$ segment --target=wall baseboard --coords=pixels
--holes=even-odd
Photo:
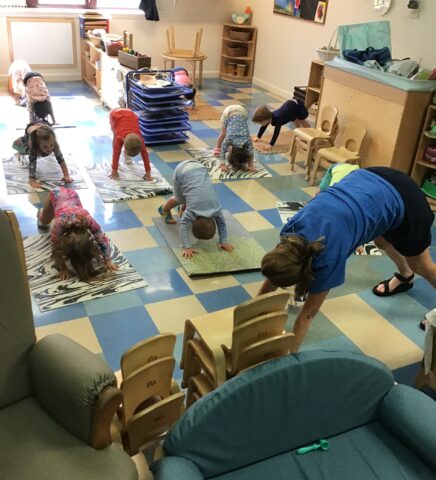
[[[258,77],[253,77],[253,84],[265,89],[284,98],[284,99],[288,99],[292,98],[293,94],[292,89],[288,90],[282,89],[273,84],[270,83],[263,80]]]

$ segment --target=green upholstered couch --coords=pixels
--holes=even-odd
[[[138,476],[133,460],[117,445],[110,442],[110,422],[121,399],[114,374],[103,360],[63,335],[50,335],[37,342],[35,332],[21,237],[14,214],[0,210],[0,480],[7,480],[110,480],[135,480]]]
[[[277,480],[373,480],[434,480],[436,476],[436,402],[418,391],[403,385],[395,385],[390,371],[378,361],[361,355],[345,352],[308,351],[266,362],[235,377],[210,394],[197,401],[175,425],[164,443],[165,457],[151,465],[156,480],[199,480],[203,479],[240,480],[272,479]],[[329,441],[329,451],[315,451],[299,456],[295,450],[322,438]]]

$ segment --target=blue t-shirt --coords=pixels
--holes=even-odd
[[[398,227],[404,216],[404,202],[395,188],[388,182],[378,175],[363,169],[351,173],[337,184],[321,193],[307,204],[304,208],[288,221],[281,231],[282,236],[293,234],[299,235],[308,241],[312,241],[324,237],[325,248],[313,258],[312,266],[314,278],[309,287],[309,293],[319,293],[344,284],[346,260],[359,245],[371,241],[389,231]]]

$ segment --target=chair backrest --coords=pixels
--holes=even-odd
[[[281,312],[285,312],[287,309],[287,305],[290,295],[288,291],[279,290],[278,291],[261,295],[252,299],[246,301],[237,306],[234,310],[233,317],[234,323],[234,327],[236,327],[247,321],[268,313]]]
[[[29,354],[36,341],[29,287],[24,255],[23,241],[15,215],[12,211],[0,210],[0,263],[1,267],[0,284],[0,389],[0,408],[5,407],[22,399],[32,394],[29,372],[28,361]]]
[[[123,405],[122,403],[124,425],[126,425],[129,419],[144,405],[146,401],[154,397],[166,398],[170,395],[173,369],[174,371],[175,361],[173,357],[167,357],[152,362],[132,374],[122,382],[120,387],[123,393]]]
[[[293,351],[294,337],[294,333],[288,333],[284,334],[280,334],[274,337],[268,338],[248,346],[241,351],[239,359],[239,372],[245,369],[272,359],[287,355]]]
[[[242,353],[249,346],[273,337],[279,336],[283,334],[284,327],[288,317],[288,313],[272,313],[258,317],[254,320],[248,321],[233,330],[232,338],[231,357],[231,370],[229,376],[233,376],[241,370],[241,360],[247,355]]]
[[[362,125],[358,123],[352,122],[346,124],[342,133],[340,141],[340,147],[344,148],[353,153],[359,154],[364,138],[366,134],[366,128]]]
[[[322,109],[320,118],[319,127],[324,133],[331,135],[334,133],[335,126],[337,125],[337,121],[338,111],[336,107],[328,105]]]
[[[124,353],[121,358],[121,370],[123,379],[125,379],[137,370],[156,360],[167,357],[172,357],[174,353],[174,349],[176,340],[176,335],[171,333],[162,333],[162,334],[151,337],[137,343]]]
[[[183,392],[178,392],[162,400],[139,412],[129,419],[125,431],[125,442],[123,438],[124,446],[130,455],[135,455],[139,450],[144,448],[162,438],[170,428],[180,417],[184,411],[184,402],[185,396]]]
[[[196,57],[200,55],[200,48],[203,30],[202,27],[196,34],[195,40],[194,51],[194,57]]]

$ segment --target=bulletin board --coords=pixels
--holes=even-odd
[[[324,24],[325,22],[328,4],[328,0],[274,0],[274,13],[279,13],[291,16],[295,18],[314,22]]]

